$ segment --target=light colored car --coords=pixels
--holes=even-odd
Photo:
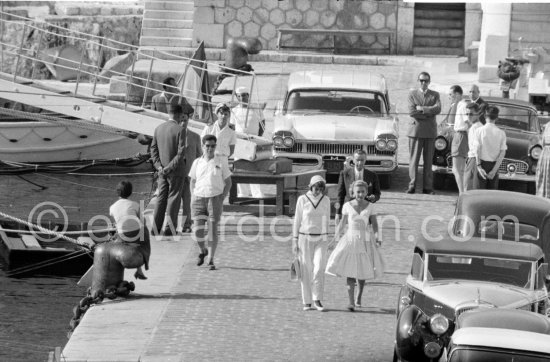
[[[398,300],[396,336],[394,356],[394,361],[431,361],[440,358],[455,329],[455,322],[462,313],[476,309],[500,308],[517,309],[546,314],[548,306],[548,297],[546,283],[548,266],[545,262],[542,250],[534,244],[505,241],[497,241],[474,238],[464,241],[455,241],[451,235],[439,241],[422,240],[415,246],[411,272],[400,292]]]
[[[339,174],[349,156],[357,149],[364,149],[367,154],[366,167],[378,174],[382,185],[388,187],[391,173],[397,169],[398,125],[398,118],[391,113],[388,91],[385,78],[380,75],[364,72],[332,71],[300,71],[291,73],[288,81],[287,92],[283,101],[278,104],[274,120],[273,141],[276,149],[281,156],[292,158],[295,163],[307,163],[311,154],[321,155],[328,177],[333,178]]]

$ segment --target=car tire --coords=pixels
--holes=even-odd
[[[382,189],[389,189],[391,186],[391,175],[387,174],[385,175],[380,175],[378,176],[381,190]]]
[[[433,188],[437,190],[442,190],[445,188],[446,176],[447,175],[436,173],[434,173],[433,176]]]

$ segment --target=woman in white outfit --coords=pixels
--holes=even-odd
[[[328,235],[330,216],[330,198],[324,194],[326,183],[322,176],[316,175],[311,178],[309,186],[310,190],[305,195],[301,195],[297,201],[294,221],[292,246],[294,255],[298,257],[301,264],[301,287],[304,310],[316,309],[320,311],[325,311],[322,304],[324,285],[324,274],[327,257]]]

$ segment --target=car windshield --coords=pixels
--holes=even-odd
[[[430,254],[428,258],[428,273],[427,278],[432,281],[445,280],[466,280],[490,282],[513,285],[519,287],[526,288],[530,288],[532,262],[528,261],[511,259],[496,258],[480,256],[466,256],[446,254]]]
[[[370,116],[379,116],[385,113],[385,104],[382,95],[374,92],[358,91],[324,90],[301,90],[293,91],[289,96],[287,102],[287,113],[308,113],[317,112],[341,114],[348,114]]]
[[[550,354],[513,350],[508,351],[506,350],[492,350],[468,348],[453,350],[448,360],[450,362],[485,362],[489,361],[508,362],[537,362],[548,361],[550,357]]]
[[[537,117],[535,113],[531,110],[524,108],[515,107],[507,105],[495,104],[499,110],[499,115],[497,120],[496,125],[502,128],[507,128],[522,131],[540,132],[536,121]]]

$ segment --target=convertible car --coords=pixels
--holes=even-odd
[[[499,108],[499,116],[496,125],[505,131],[507,138],[507,151],[499,170],[499,179],[530,183],[534,186],[537,163],[542,151],[542,134],[543,128],[540,123],[536,108],[530,103],[523,101],[492,97],[483,97],[489,104]],[[443,123],[438,126],[438,135],[435,141],[435,150],[432,168],[434,172],[434,187],[440,189],[444,187],[444,183],[447,176],[452,176],[452,157],[450,156],[453,133],[453,124]]]
[[[548,307],[548,293],[546,283],[548,265],[544,262],[544,254],[540,248],[530,243],[519,243],[507,241],[485,241],[476,237],[459,243],[450,236],[438,242],[422,240],[415,245],[411,272],[401,290],[398,298],[394,361],[433,361],[441,357],[456,327],[457,317],[469,310],[497,308],[520,309],[545,314]]]
[[[532,195],[515,192],[495,190],[472,190],[461,194],[457,202],[452,229],[452,233],[460,238],[479,237],[487,239],[499,239],[532,243],[541,248],[545,254],[550,256],[550,200]]]
[[[366,167],[378,174],[383,187],[389,187],[391,173],[397,169],[398,123],[396,116],[391,113],[387,86],[384,76],[361,72],[323,71],[301,71],[292,73],[289,78],[287,92],[283,102],[279,103],[274,120],[273,140],[274,145],[280,156],[289,157],[296,163],[307,163],[311,154],[321,155],[328,178],[336,178],[348,159],[356,149],[364,149],[367,155]]]
[[[491,309],[493,310],[475,310],[464,313],[458,318],[455,331],[452,336],[448,347],[441,360],[449,362],[483,362],[492,361],[507,362],[518,361],[541,362],[550,360],[550,321],[546,316],[521,310]]]

